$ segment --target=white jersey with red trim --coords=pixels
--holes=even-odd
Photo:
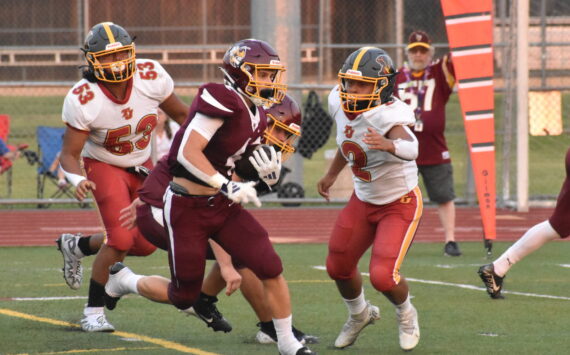
[[[117,100],[101,83],[92,83],[84,79],[76,83],[66,96],[63,107],[62,119],[68,126],[84,132],[89,135],[81,155],[120,167],[129,167],[142,164],[150,158],[150,145],[151,133],[157,124],[157,109],[160,104],[173,93],[173,80],[163,67],[157,61],[146,59],[136,59],[137,70],[128,84],[127,93],[124,100]]]
[[[369,149],[367,144],[363,142],[364,134],[368,132],[368,128],[372,126],[380,135],[386,135],[394,126],[401,125],[406,126],[413,125],[415,121],[414,113],[408,105],[396,98],[391,103],[378,106],[357,116],[351,121],[342,109],[339,94],[339,87],[337,86],[330,92],[328,100],[329,112],[336,122],[337,131],[336,142],[341,152],[351,168],[356,196],[362,201],[378,205],[383,205],[394,201],[400,198],[417,186],[418,182],[418,171],[415,161],[409,161],[403,160],[387,152]]]

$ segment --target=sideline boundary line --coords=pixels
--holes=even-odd
[[[160,346],[167,349],[175,350],[180,352],[198,355],[221,355],[219,354],[205,351],[200,349],[188,347],[181,344],[166,340],[122,331],[116,331],[108,334],[125,338],[130,338],[135,339]],[[36,316],[3,308],[0,308],[0,313],[7,316],[39,322],[58,326],[79,328],[80,325],[64,321],[48,318]]]
[[[468,284],[464,284],[445,282],[441,281],[429,280],[418,279],[409,277],[404,277],[409,281],[426,284],[442,286],[447,286],[460,288],[486,292],[485,288],[472,285]],[[570,301],[570,297],[558,296],[541,294],[531,293],[512,291],[506,291],[504,290],[500,293],[522,296],[540,298],[561,300]],[[326,271],[326,267],[321,265],[313,266],[314,269]],[[361,275],[369,277],[369,273],[361,272]]]

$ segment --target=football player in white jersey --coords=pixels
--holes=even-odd
[[[183,123],[189,111],[189,106],[182,102],[173,91],[173,80],[160,64],[154,60],[136,59],[134,42],[126,30],[112,22],[103,22],[94,26],[87,35],[83,49],[88,64],[83,73],[83,79],[76,83],[64,99],[62,118],[67,126],[60,158],[61,165],[69,182],[75,186],[75,197],[82,201],[90,190],[93,194],[105,228],[107,240],[96,256],[90,281],[88,301],[81,324],[83,330],[88,332],[113,331],[114,327],[107,321],[103,311],[104,301],[104,287],[108,278],[108,267],[118,261],[122,261],[126,255],[148,255],[157,248],[143,238],[138,229],[130,230],[121,226],[119,211],[130,204],[137,196],[136,190],[142,185],[144,168],[151,168],[150,147],[151,133],[157,124],[157,111],[159,107],[177,122]],[[86,175],[82,174],[81,159]]]
[[[363,47],[349,55],[339,72],[339,85],[332,90],[329,96],[329,111],[336,121],[338,150],[327,173],[317,184],[318,192],[328,200],[330,188],[347,162],[352,170],[355,192],[338,217],[330,239],[326,266],[330,277],[335,280],[338,289],[349,311],[349,316],[335,342],[335,347],[344,348],[354,343],[362,329],[380,318],[379,308],[368,303],[365,299],[361,276],[357,268],[358,261],[368,248],[372,246],[371,260],[369,266],[370,280],[374,288],[382,293],[395,305],[399,328],[399,341],[402,349],[411,350],[418,344],[420,335],[417,311],[410,302],[407,282],[399,273],[404,258],[411,245],[422,214],[422,198],[418,185],[418,171],[414,160],[418,153],[418,142],[408,126],[415,124],[413,111],[404,103],[392,95],[396,73],[391,59],[385,51],[372,47]]]

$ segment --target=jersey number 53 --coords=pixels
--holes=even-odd
[[[136,126],[135,135],[142,134],[141,138],[133,142],[130,140],[120,140],[123,138],[131,135],[131,126],[127,125],[108,131],[104,143],[106,149],[113,154],[118,155],[125,155],[131,153],[135,148],[141,150],[145,149],[150,142],[151,134],[152,130],[157,126],[157,116],[154,114],[150,114],[143,117]]]

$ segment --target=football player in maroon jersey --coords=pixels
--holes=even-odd
[[[501,292],[503,284],[503,280],[512,266],[550,241],[562,238],[563,239],[570,237],[570,220],[568,216],[570,212],[570,148],[566,154],[565,162],[566,176],[559,194],[554,212],[548,220],[539,223],[527,230],[523,236],[514,244],[510,247],[498,258],[493,263],[481,266],[478,272],[491,298],[496,299],[500,299],[504,298]]]
[[[455,83],[455,76],[450,54],[444,56],[440,59],[433,61],[434,48],[428,35],[422,31],[415,31],[410,34],[407,50],[408,61],[399,71],[396,81],[395,95],[413,107],[416,117],[414,131],[419,143],[419,155],[416,161],[430,200],[438,205],[438,212],[445,234],[445,241],[444,254],[450,256],[460,256],[461,252],[455,240],[455,208],[454,201],[455,197],[451,159],[444,134],[445,126],[445,107]]]
[[[225,79],[225,84],[208,83],[201,86],[191,106],[189,118],[182,126],[175,136],[168,159],[169,169],[174,178],[164,196],[164,220],[169,236],[168,246],[171,275],[168,291],[168,300],[180,310],[188,310],[199,298],[203,278],[208,240],[212,239],[231,255],[233,262],[248,268],[262,281],[275,327],[279,352],[283,354],[314,354],[293,336],[290,299],[287,283],[283,277],[281,260],[273,248],[265,230],[242,205],[251,202],[257,206],[261,205],[255,188],[256,182],[244,182],[231,180],[234,163],[250,146],[259,144],[267,127],[267,119],[263,106],[281,102],[285,95],[286,85],[281,83],[281,76],[285,69],[274,49],[265,42],[253,39],[238,41],[230,47],[223,58],[222,69]],[[273,150],[269,156],[263,154],[257,162],[260,179],[269,186],[278,182],[281,169],[281,153]],[[128,278],[127,283],[137,283],[139,276],[120,264],[116,274],[118,278]]]
[[[167,233],[162,225],[162,213],[157,219],[157,210],[162,210],[164,206],[162,199],[163,193],[172,177],[168,171],[166,160],[161,159],[147,178],[142,188],[139,192],[139,198],[143,203],[134,204],[123,210],[121,218],[127,227],[137,224],[147,239],[158,247],[166,250],[168,241]],[[264,143],[274,145],[280,151],[286,154],[294,152],[293,142],[300,136],[301,116],[300,109],[294,100],[286,96],[280,104],[274,104],[271,108],[266,109],[268,120],[268,127],[264,135]],[[216,308],[217,296],[226,286],[226,294],[231,294],[239,285],[232,284],[224,274],[224,267],[214,264],[203,284],[199,299],[193,306],[189,313],[201,319],[215,331],[228,331],[232,329],[228,322]],[[256,341],[263,343],[273,343],[277,341],[275,328],[271,320],[271,312],[264,296],[263,286],[260,280],[248,269],[238,266],[238,271],[242,276],[241,291],[252,307],[260,321],[257,325],[261,328],[256,335]],[[132,291],[154,301],[164,303],[170,303],[166,292],[170,280],[160,276],[144,276],[137,281],[136,286]],[[305,343],[317,343],[319,338],[304,333],[293,327],[293,331],[297,339]],[[107,287],[111,293],[117,294],[116,289],[125,287],[121,283],[121,279],[111,275]]]
[[[139,198],[121,212],[120,219],[124,222],[123,227],[131,228],[137,225],[147,240],[159,248],[166,250],[168,236],[163,226],[162,215],[163,204],[162,196],[172,177],[168,170],[166,159],[160,159],[152,170],[139,191]],[[219,265],[215,263],[203,282],[201,295],[189,313],[201,319],[215,331],[231,331],[232,327],[216,308],[217,296],[225,287],[229,295],[239,286],[231,269],[222,271],[226,265]],[[272,145],[283,153],[283,161],[295,151],[294,144],[299,137],[302,118],[299,106],[291,97],[285,96],[282,102],[265,109],[268,119],[268,127],[264,134],[264,143]],[[264,296],[261,281],[247,268],[237,268],[242,277],[241,290],[258,317],[260,329],[254,338],[261,343],[273,343],[277,341],[275,328],[271,319],[271,314]],[[66,238],[77,245],[81,245],[82,249],[76,247],[69,251],[66,261],[71,264],[78,270],[82,257],[96,253],[101,245],[104,238],[103,233],[86,236],[66,234]],[[137,283],[137,288],[133,291],[156,302],[169,303],[166,292],[169,280],[159,276],[143,276]],[[319,338],[305,333],[293,327],[294,335],[304,343],[317,343]],[[209,259],[214,259],[213,254],[209,250]],[[108,301],[116,303],[117,299]],[[80,279],[80,274],[76,274]]]

